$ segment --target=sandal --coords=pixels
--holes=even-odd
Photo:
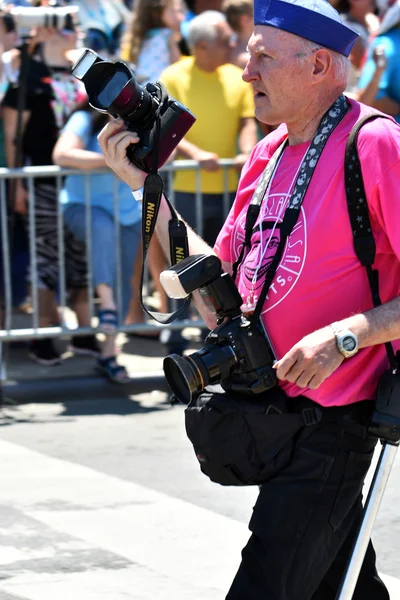
[[[118,364],[115,356],[111,356],[106,358],[98,358],[97,362],[99,370],[111,381],[115,383],[124,384],[130,382],[130,378],[124,366]]]
[[[104,310],[99,310],[98,314],[99,324],[99,328],[105,333],[112,334],[116,332],[118,324],[117,314],[116,310],[108,309],[102,309]]]

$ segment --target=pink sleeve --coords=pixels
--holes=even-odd
[[[363,178],[372,220],[372,225],[375,230],[373,220],[386,235],[391,247],[400,261],[400,195],[399,191],[400,173],[400,125],[385,119],[376,119],[375,121],[365,126],[365,132],[361,131],[358,144],[359,157],[363,168]]]
[[[232,263],[230,248],[230,242],[233,228],[235,220],[235,216],[234,205],[233,205],[227,218],[218,236],[214,246],[214,250],[221,261]]]
[[[400,157],[399,160],[385,171],[380,182],[377,184],[372,197],[372,204],[375,209],[377,220],[382,228],[385,232],[392,248],[399,261],[400,261],[400,198],[399,194],[400,172]]]

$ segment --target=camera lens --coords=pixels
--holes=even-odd
[[[217,383],[226,378],[233,369],[237,361],[233,350],[230,345],[223,344],[205,348],[186,357],[174,354],[168,356],[164,359],[163,364],[164,371],[167,382],[177,399],[187,404],[209,384]]]
[[[83,81],[89,97],[90,104],[98,110],[107,112],[113,116],[119,116],[126,122],[139,122],[142,129],[153,119],[158,103],[145,87],[138,84],[129,68],[122,61],[113,63],[99,59],[94,52],[87,50],[72,69],[74,76]]]
[[[145,88],[138,84],[133,77],[127,81],[123,87],[116,81],[113,87],[118,93],[114,96],[111,103],[107,108],[111,108],[111,112],[115,112],[127,122],[140,122],[141,126],[145,126],[148,121],[154,119],[154,112],[158,106],[156,102]]]
[[[186,358],[175,354],[173,354],[166,357],[163,362],[164,372],[168,383],[175,396],[182,402],[188,404],[194,394],[203,389],[202,378],[196,365]]]
[[[121,90],[126,84],[130,80],[125,72],[117,71],[103,85],[102,88],[97,97],[99,105],[102,109],[106,109],[122,94]]]

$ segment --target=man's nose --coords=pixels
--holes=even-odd
[[[242,79],[246,82],[250,83],[252,81],[259,79],[259,74],[254,67],[250,55],[249,58],[245,67],[242,74]]]

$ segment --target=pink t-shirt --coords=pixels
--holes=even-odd
[[[333,322],[373,308],[370,289],[366,271],[355,255],[345,193],[344,174],[344,154],[349,132],[359,118],[374,110],[351,100],[351,108],[329,139],[316,168],[304,200],[297,223],[286,244],[283,256],[268,294],[262,316],[277,358],[281,357],[306,335]],[[358,140],[358,148],[377,250],[375,264],[379,274],[381,301],[386,302],[400,294],[400,126],[389,119],[377,119],[362,127]],[[264,198],[252,237],[251,248],[242,264],[236,281],[245,305],[253,288],[256,300],[262,288],[265,272],[279,242],[279,227],[302,159],[309,146],[309,142],[286,148],[273,178],[269,192]],[[316,390],[304,389],[287,382],[280,383],[289,396],[303,394],[324,406],[341,405],[374,398],[379,376],[389,366],[383,344],[360,350],[358,354],[347,360]],[[221,260],[235,263],[244,239],[246,212],[259,178],[271,156],[286,136],[286,127],[282,126],[256,145],[243,170],[235,202],[215,245],[216,251]],[[400,341],[393,345],[400,349]]]

